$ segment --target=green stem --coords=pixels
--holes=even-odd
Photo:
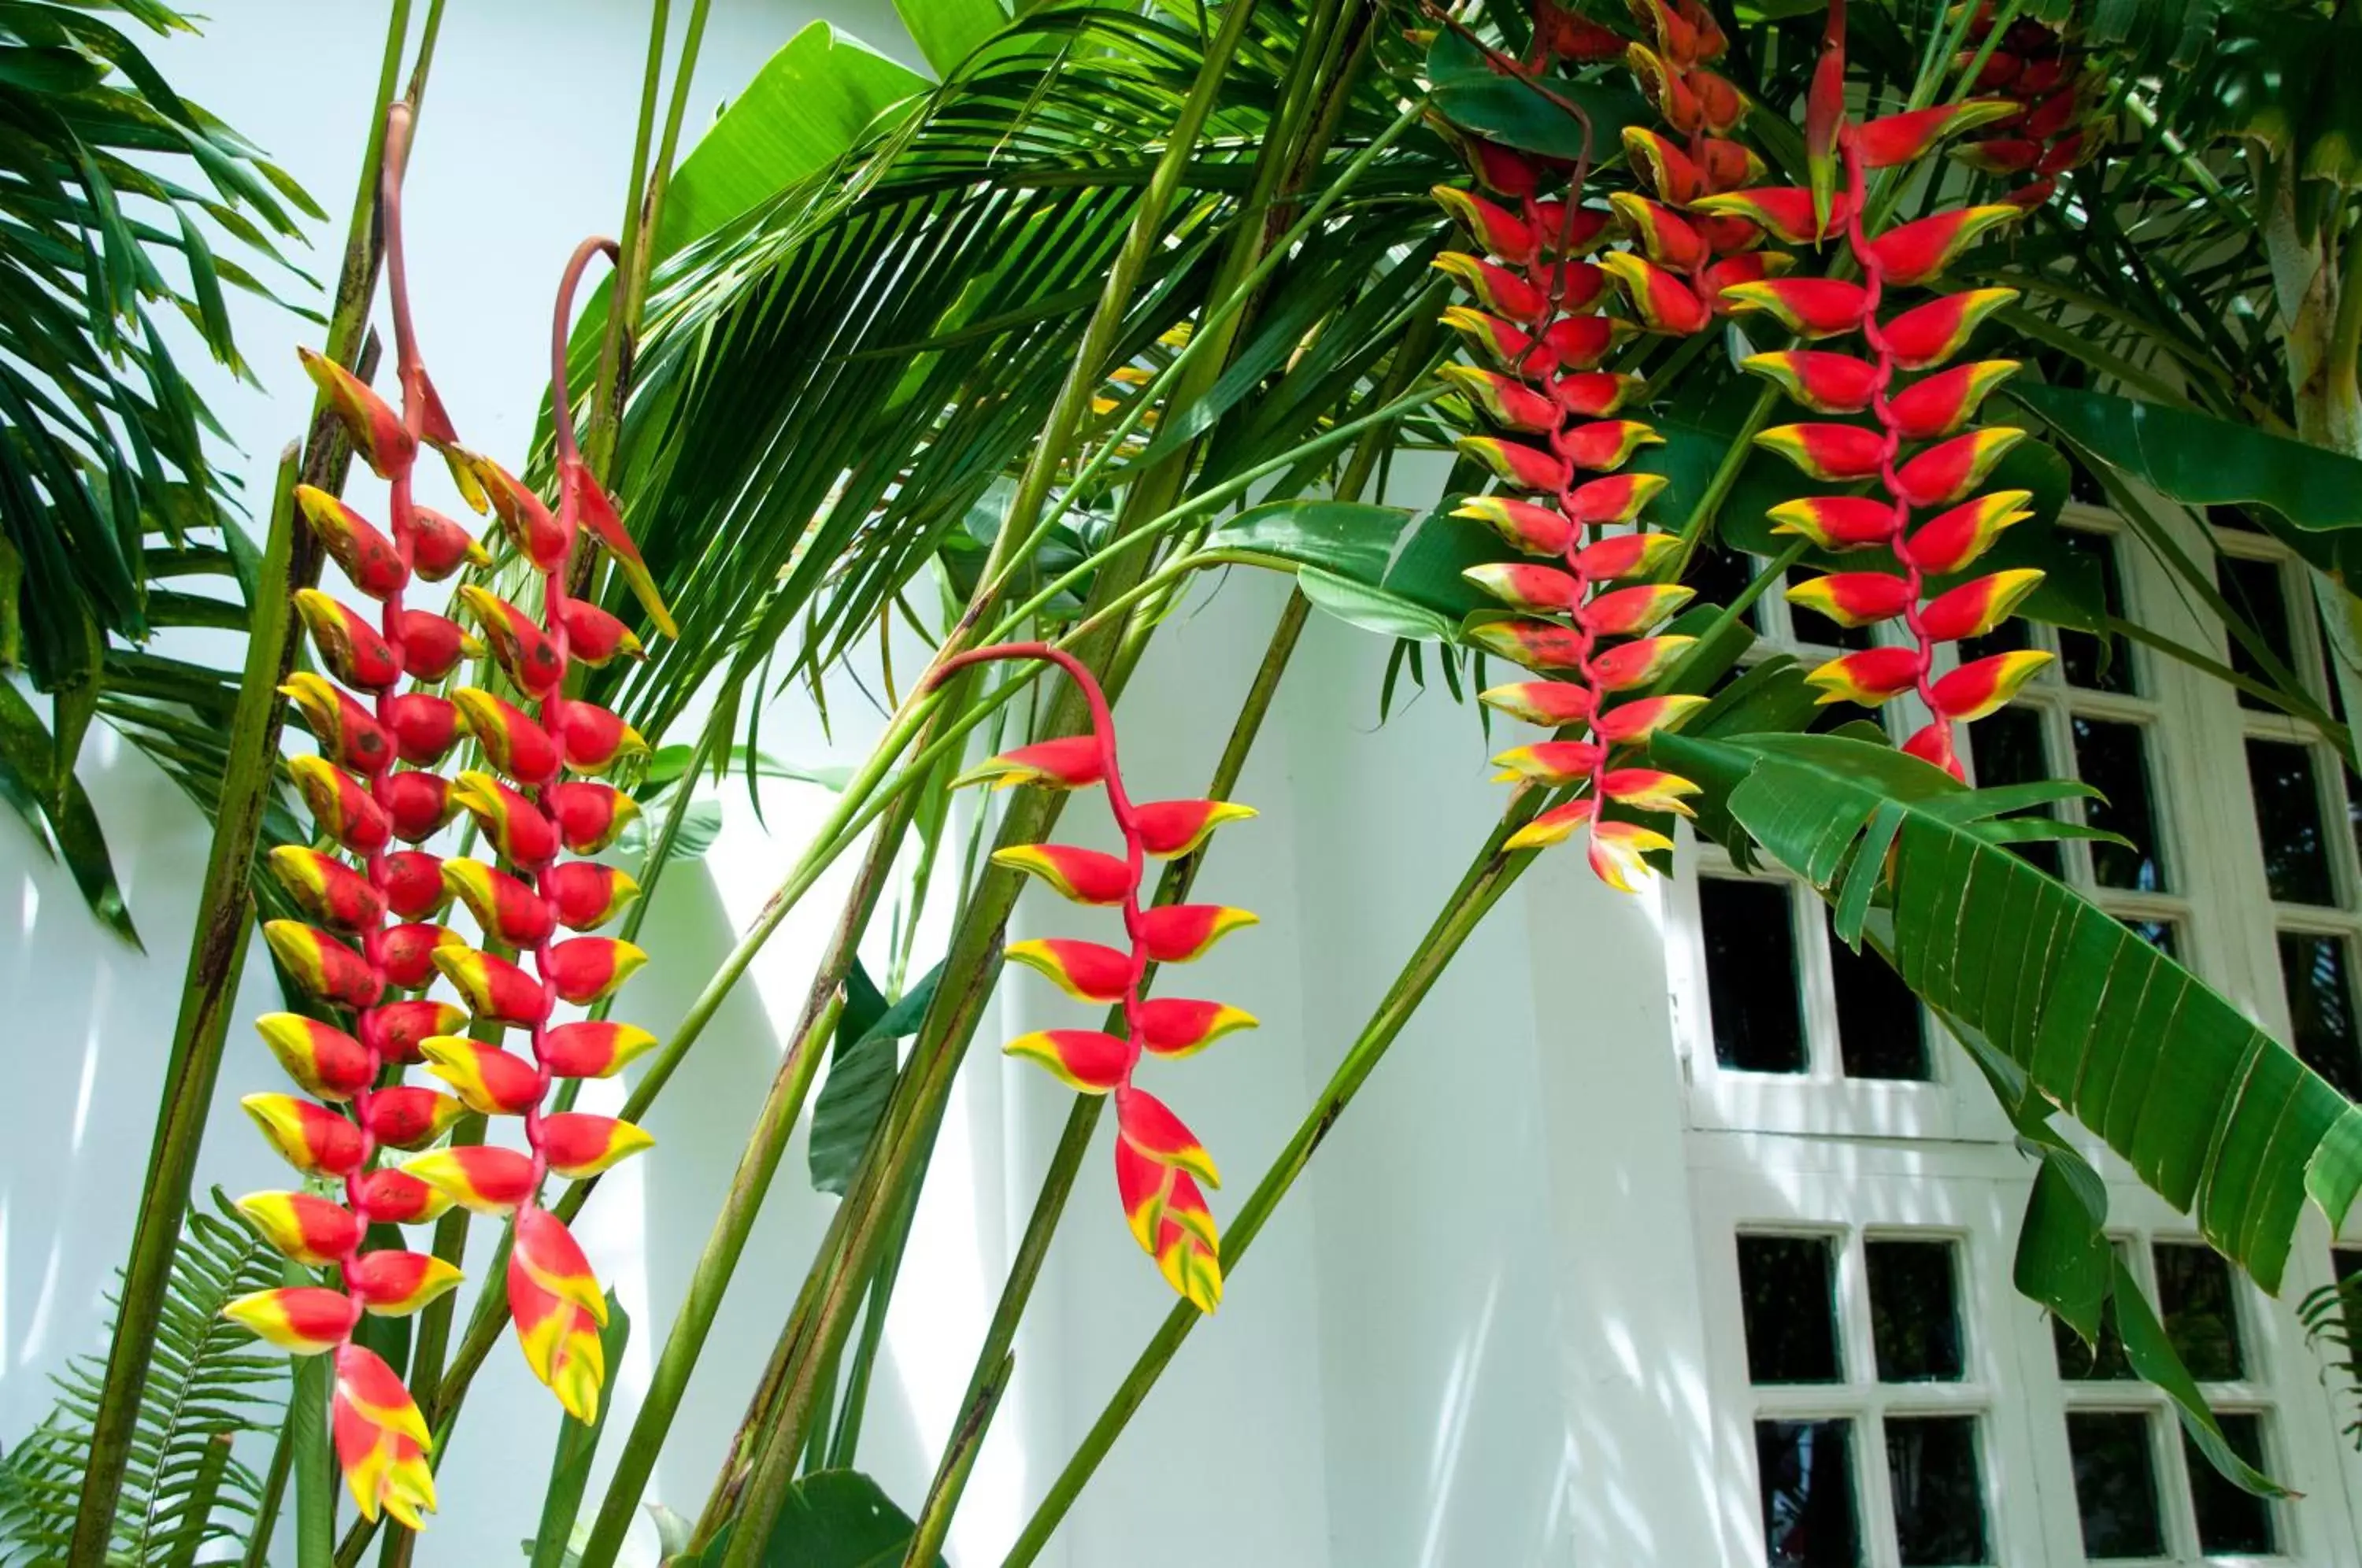
[[[193,1568],[197,1553],[204,1541],[207,1525],[230,1459],[234,1435],[226,1431],[216,1433],[206,1444],[205,1452],[189,1484],[188,1495],[182,1507],[178,1535],[170,1549],[165,1568]]]
[[[306,1356],[294,1359],[292,1402],[296,1501],[296,1568],[329,1568],[333,1559],[335,1510],[335,1462],[328,1444],[327,1416],[332,1389],[331,1369],[326,1356]]]
[[[292,1400],[285,1412],[264,1479],[261,1493],[252,1522],[248,1547],[239,1568],[268,1568],[268,1554],[283,1501],[294,1458],[296,1409]]]

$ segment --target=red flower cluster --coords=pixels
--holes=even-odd
[[[2058,174],[2088,161],[2099,149],[2106,136],[2083,75],[2087,53],[2057,29],[2033,19],[2014,19],[1980,69],[1971,90],[2005,98],[2004,111],[1992,116],[1984,134],[1960,147],[1958,157],[1978,169],[2023,181],[2003,199],[2026,210],[2042,205],[2055,193]],[[1968,34],[1971,47],[1956,64],[1966,71],[1995,26],[1992,0],[1980,0]]]
[[[1030,643],[993,646],[954,656],[935,667],[930,684],[971,663],[1020,657],[1054,663],[1075,682],[1090,706],[1090,733],[1027,745],[991,758],[955,780],[1076,790],[1102,784],[1125,850],[1121,856],[1061,844],[1013,846],[995,852],[994,863],[1035,876],[1071,902],[1119,908],[1128,944],[1123,949],[1066,937],[1021,941],[1008,946],[1006,956],[1038,971],[1080,1001],[1121,1005],[1122,1034],[1083,1029],[1038,1030],[1009,1043],[1006,1054],[1033,1061],[1080,1093],[1112,1095],[1118,1126],[1115,1152],[1117,1187],[1131,1231],[1175,1290],[1206,1313],[1216,1310],[1222,1290],[1218,1231],[1201,1187],[1220,1186],[1215,1163],[1198,1140],[1166,1104],[1133,1082],[1142,1053],[1173,1059],[1193,1055],[1226,1033],[1257,1023],[1242,1009],[1209,1000],[1141,997],[1147,965],[1194,961],[1227,933],[1257,922],[1249,911],[1210,904],[1181,903],[1142,908],[1140,900],[1145,861],[1190,855],[1221,824],[1254,815],[1246,806],[1204,799],[1133,803],[1120,777],[1112,720],[1104,694],[1088,668],[1063,649]]]

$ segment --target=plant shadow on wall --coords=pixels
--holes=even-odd
[[[809,1110],[816,1184],[840,1198],[702,1499],[660,1517],[668,1561],[933,1563],[1018,1374],[1013,1348],[1104,1107],[1126,1227],[1176,1300],[1007,1549],[1031,1562],[1485,913],[1541,850],[1578,840],[1610,887],[1645,893],[1684,832],[1818,891],[1839,940],[1884,960],[1945,1023],[1991,1084],[2035,1170],[2016,1280],[2080,1335],[2110,1314],[2191,1441],[2232,1483],[2269,1494],[2225,1436],[2107,1241],[2104,1184],[2056,1119],[2070,1116],[2268,1291],[2309,1200],[2340,1220],[2362,1179],[2362,1116],[2311,1065],[2022,852],[2110,839],[2064,780],[1970,787],[1972,729],[2037,677],[2044,656],[2004,645],[2018,619],[2135,638],[2352,749],[2352,738],[2146,504],[2247,502],[2311,568],[2344,676],[2362,638],[2340,575],[2362,479],[2350,417],[2359,306],[2320,317],[2353,221],[2309,113],[2224,117],[2205,28],[2259,48],[2250,14],[1783,9],[1740,24],[1694,1],[1568,7],[911,7],[933,76],[900,75],[852,49],[792,42],[686,155],[680,151],[705,5],[676,48],[658,6],[619,238],[577,250],[558,293],[546,442],[520,477],[459,443],[424,371],[399,244],[403,160],[441,7],[395,7],[347,264],[322,352],[306,358],[322,392],[242,574],[246,664],[175,669],[170,691],[101,699],[217,822],[120,1320],[138,1326],[220,1244],[191,1174],[225,1044],[227,977],[257,904],[291,1008],[261,1032],[304,1095],[252,1097],[248,1109],[304,1180],[240,1211],[283,1259],[281,1276],[226,1309],[296,1356],[283,1420],[233,1472],[206,1428],[173,1540],[238,1540],[250,1562],[284,1518],[303,1568],[408,1559],[439,1493],[479,1477],[439,1470],[479,1369],[510,1329],[564,1411],[531,1556],[537,1566],[621,1554],[793,1132]],[[1507,804],[1270,1167],[1228,1189],[1164,1064],[1237,1038],[1254,1021],[1217,999],[1165,994],[1169,967],[1253,919],[1192,896],[1308,617],[1317,611],[1393,639],[1385,690],[1430,671],[1522,729],[1497,753]],[[1008,1047],[1076,1090],[925,1492],[890,1501],[860,1472],[862,1415],[946,1110],[1005,957],[1105,1011]],[[848,891],[676,1312],[629,1325],[572,1237],[608,1166],[648,1143],[638,1129],[812,889],[850,867]],[[826,677],[877,637],[883,679],[875,745],[786,857],[777,889],[662,1040],[609,1016],[651,890],[701,835],[698,785],[779,767],[760,716],[783,690],[823,703]],[[1236,564],[1291,574],[1293,589],[1200,794],[1133,802],[1116,767],[1117,706],[1198,574]],[[15,1551],[99,1562],[138,1526],[141,1470],[175,1368],[136,1331],[13,1465]],[[2069,485],[2052,432],[2220,624],[2229,661],[2128,623],[2053,523]],[[1820,615],[1848,646],[1812,668],[1756,647],[1749,613],[1767,593]],[[1449,451],[1445,503],[1431,513],[1380,505],[1392,453]],[[417,505],[410,480],[423,445],[495,517],[486,533]],[[1029,879],[1098,913],[1078,933],[1005,940]],[[10,788],[55,836],[72,817],[71,747]],[[651,1350],[629,1429],[610,1438],[601,1394],[627,1331]],[[361,329],[381,253],[395,324],[394,389],[381,398]],[[1120,855],[1058,841],[1074,793],[1103,793]],[[347,456],[387,481],[383,512],[343,499]],[[1744,557],[1724,602],[1694,602],[1698,568]],[[951,811],[965,781],[1019,784],[993,812]],[[575,1110],[583,1078],[621,1077],[619,1115]],[[915,963],[922,914],[948,911],[932,968]],[[574,318],[578,283],[602,254],[605,297]],[[283,757],[279,689],[314,749]],[[886,649],[912,635],[931,651],[897,680]],[[86,1443],[78,1487],[58,1481],[60,1444]],[[311,581],[331,558],[363,604]]]

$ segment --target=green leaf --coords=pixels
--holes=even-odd
[[[764,1568],[894,1568],[903,1561],[916,1525],[866,1474],[849,1470],[823,1470],[803,1476],[791,1487],[763,1556]]]
[[[1589,151],[1595,166],[1621,157],[1621,132],[1628,124],[1653,125],[1654,116],[1636,91],[1605,81],[1550,80],[1548,94],[1532,84],[1493,72],[1463,39],[1447,29],[1439,34],[1427,65],[1436,109],[1454,126],[1521,150],[1570,160],[1584,156],[1587,143],[1583,121],[1549,94],[1579,106],[1590,119]]]
[[[29,805],[45,822],[57,855],[62,857],[90,912],[134,949],[144,950],[114,868],[103,827],[82,782],[69,772],[60,790],[54,745],[34,709],[13,682],[0,677],[0,767],[13,783],[0,790],[24,814],[28,802],[18,799],[19,790],[31,796]]]
[[[948,76],[981,43],[1009,25],[1010,16],[1000,0],[895,0],[895,9],[923,57],[938,77]]]
[[[1296,563],[1299,585],[1313,603],[1350,624],[1386,635],[1429,642],[1453,642],[1464,617],[1500,606],[1462,575],[1468,567],[1510,556],[1488,530],[1439,511],[1414,513],[1401,508],[1315,499],[1267,502],[1242,513],[1212,532],[1207,548],[1231,558]]]
[[[942,977],[940,963],[889,1007],[857,960],[846,982],[846,999],[840,1016],[827,1076],[816,1099],[808,1148],[808,1165],[814,1188],[841,1196],[846,1192],[890,1098],[899,1063],[899,1042],[918,1031]]]

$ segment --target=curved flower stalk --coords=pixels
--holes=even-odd
[[[1110,1095],[1117,1117],[1116,1184],[1130,1230],[1175,1290],[1207,1314],[1218,1308],[1222,1287],[1219,1232],[1203,1191],[1220,1185],[1212,1157],[1175,1113],[1134,1080],[1143,1053],[1165,1058],[1188,1057],[1225,1034],[1257,1023],[1244,1010],[1211,1000],[1141,997],[1148,965],[1193,961],[1230,933],[1258,922],[1249,911],[1210,904],[1181,903],[1142,908],[1140,899],[1145,860],[1193,854],[1218,826],[1255,814],[1249,807],[1201,799],[1133,803],[1120,777],[1112,718],[1103,692],[1090,670],[1072,655],[1046,644],[996,645],[954,655],[934,668],[930,685],[970,663],[1021,658],[1054,663],[1076,683],[1089,707],[1091,733],[1023,746],[989,759],[955,781],[1076,790],[1102,784],[1125,851],[1121,856],[1061,844],[1012,846],[995,852],[994,863],[1035,876],[1070,901],[1120,910],[1127,947],[1065,938],[1027,939],[1009,945],[1005,956],[1035,969],[1078,1000],[1120,1004],[1122,1034],[1069,1028],[1032,1032],[1008,1043],[1006,1054],[1033,1061],[1079,1093]]]
[[[1984,315],[2016,295],[2002,288],[1938,294],[1897,311],[1890,291],[1927,287],[1966,244],[2025,210],[2007,204],[1950,209],[1870,234],[1865,224],[1867,171],[1911,162],[1949,134],[2007,113],[2009,106],[1972,102],[1852,124],[1841,115],[1812,132],[1832,144],[1844,178],[1836,215],[1860,280],[1771,281],[1739,290],[1744,308],[1762,311],[1809,340],[1860,337],[1862,355],[1819,348],[1752,355],[1744,368],[1775,381],[1803,408],[1820,415],[1869,415],[1871,424],[1799,423],[1766,429],[1755,439],[1825,483],[1867,483],[1870,493],[1803,498],[1772,509],[1776,526],[1827,550],[1860,554],[1862,568],[1828,573],[1789,588],[1787,597],[1852,628],[1897,623],[1908,642],[1848,653],[1809,673],[1827,703],[1847,700],[1872,707],[1915,691],[1932,717],[1902,748],[1961,778],[1956,729],[2003,706],[2050,656],[2028,649],[1978,657],[1937,677],[1938,645],[1984,635],[2006,620],[2044,575],[2014,569],[1960,580],[2004,530],[2029,516],[2024,490],[1975,493],[2023,430],[1973,425],[1981,399],[2019,367],[2012,360],[1982,360],[1944,369]],[[1723,199],[1731,208],[1767,213],[1806,193],[1756,190]]]
[[[269,922],[264,935],[284,967],[337,1023],[286,1011],[258,1021],[263,1038],[309,1100],[282,1093],[253,1094],[243,1102],[272,1145],[301,1173],[332,1189],[254,1193],[238,1203],[265,1239],[298,1264],[337,1270],[339,1286],[299,1286],[260,1292],[231,1304],[226,1315],[291,1352],[333,1356],[332,1440],[354,1498],[370,1519],[383,1512],[414,1528],[435,1505],[428,1427],[398,1375],[353,1337],[362,1314],[410,1314],[460,1282],[458,1270],[427,1253],[366,1244],[372,1224],[420,1224],[440,1214],[447,1200],[416,1176],[374,1165],[381,1149],[415,1149],[443,1134],[464,1109],[456,1098],[399,1081],[425,1041],[458,1026],[458,1010],[419,995],[460,938],[434,921],[449,900],[435,855],[392,845],[427,840],[453,815],[452,788],[431,769],[458,739],[456,709],[439,695],[401,686],[440,680],[475,645],[451,620],[404,605],[412,580],[433,581],[489,559],[463,528],[413,502],[412,474],[422,442],[456,454],[455,436],[414,350],[402,252],[400,185],[409,127],[407,110],[395,106],[385,136],[385,245],[402,392],[399,414],[332,361],[305,354],[304,368],[330,396],[359,455],[388,486],[389,534],[325,491],[298,489],[302,513],[353,587],[380,606],[375,622],[321,591],[304,590],[296,602],[327,677],[300,672],[283,689],[305,716],[322,751],[289,766],[329,848],[282,847],[270,854],[270,867],[311,922]]]
[[[1957,156],[1970,166],[2020,181],[2003,199],[2028,210],[2047,203],[2056,191],[2058,174],[2090,160],[2107,140],[2107,126],[2094,105],[2105,94],[2093,92],[2084,74],[2088,53],[2059,29],[2030,18],[2014,18],[1978,69],[1972,90],[2006,99],[2008,111],[1993,116],[1985,133],[1958,148]],[[1962,71],[1976,63],[1976,51],[1990,38],[1996,20],[1991,0],[1980,0],[1967,33],[1972,47],[1956,64]]]

